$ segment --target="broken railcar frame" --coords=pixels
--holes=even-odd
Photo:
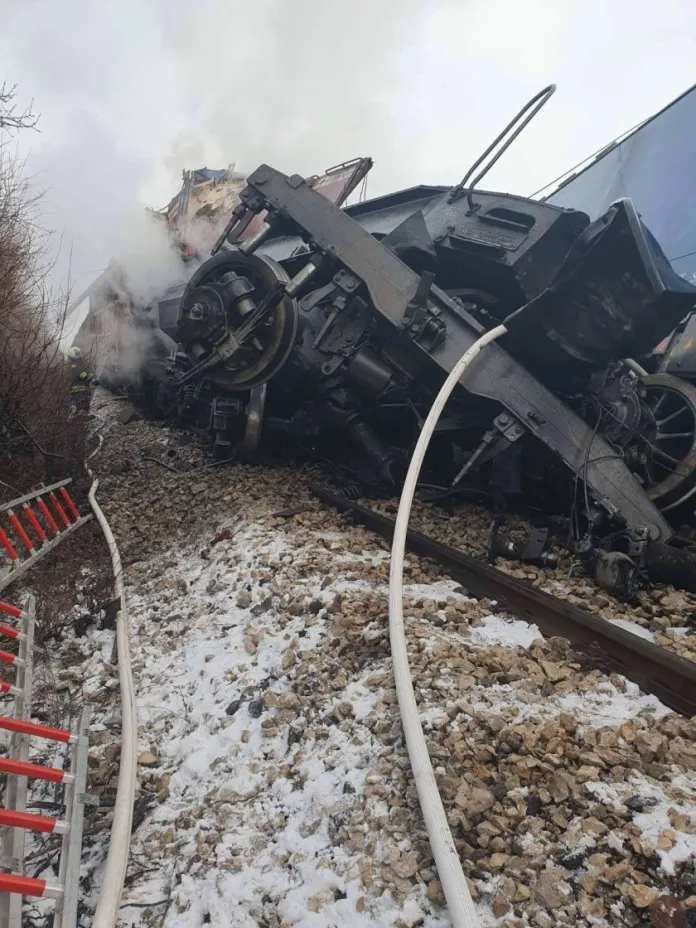
[[[296,287],[305,286],[316,270],[318,255],[326,256],[343,288],[349,290],[365,285],[376,313],[435,362],[446,374],[483,330],[483,326],[457,302],[432,283],[432,278],[415,273],[397,255],[347,215],[313,191],[299,175],[289,177],[264,164],[249,177],[233,222],[226,231],[225,240],[235,245],[237,229],[245,228],[252,216],[262,209],[269,209],[269,219],[259,232],[241,245],[241,251],[248,255],[274,234],[298,232],[310,247],[309,261],[299,273]],[[672,537],[670,526],[647,497],[637,480],[612,447],[500,345],[492,345],[475,363],[462,382],[467,391],[500,404],[512,418],[512,422],[539,439],[585,480],[597,504],[610,516],[624,521],[629,528],[647,528],[651,537],[665,541]],[[457,215],[464,216],[466,203],[461,201],[450,208],[450,235],[456,232]],[[476,197],[495,196],[500,200],[514,199],[478,193]],[[587,447],[593,448],[593,455],[588,458]]]

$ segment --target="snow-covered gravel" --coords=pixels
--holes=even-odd
[[[326,926],[444,928],[449,925],[411,778],[391,676],[387,624],[388,552],[379,540],[311,500],[308,475],[248,467],[199,471],[187,480],[138,457],[141,449],[161,457],[170,449],[181,468],[202,459],[173,433],[146,422],[111,427],[102,461],[101,499],[122,548],[130,609],[140,728],[139,790],[131,862],[120,922],[123,926],[315,928]],[[543,640],[534,626],[496,614],[494,603],[474,600],[430,563],[409,557],[405,575],[409,655],[428,743],[450,822],[484,926],[635,925],[646,922],[661,893],[676,897],[682,913],[696,906],[696,728],[620,677],[588,669],[564,639]],[[91,753],[91,788],[105,798],[113,793],[118,739],[113,667],[109,663],[114,632],[93,628],[71,648],[86,658],[71,672],[100,704]],[[84,896],[88,907],[95,899],[98,869]],[[272,513],[306,505],[305,511],[288,517]],[[98,852],[83,870],[92,875]]]
[[[611,621],[615,621],[619,626],[691,660],[696,660],[696,594],[674,589],[670,586],[658,586],[640,590],[631,604],[620,602],[596,586],[591,577],[585,575],[579,562],[556,541],[551,538],[552,548],[558,559],[558,567],[541,567],[497,558],[495,567],[517,578],[527,580],[540,589]],[[411,520],[412,528],[481,559],[486,556],[486,542],[491,515],[480,506],[463,504],[453,509],[435,506],[416,499]],[[502,528],[518,542],[525,538],[530,528],[528,523],[516,516],[509,516]],[[397,509],[398,499],[360,502],[393,518]]]

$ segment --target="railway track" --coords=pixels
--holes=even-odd
[[[678,712],[689,717],[696,715],[696,664],[621,628],[609,621],[542,591],[460,551],[415,532],[408,532],[407,548],[415,554],[433,559],[473,595],[493,599],[506,611],[528,622],[536,624],[544,634],[561,636],[584,647],[593,647],[616,670],[640,686],[644,691],[654,694],[666,705]],[[388,540],[392,538],[395,521],[319,486],[312,486],[312,492],[323,502],[349,515],[352,520]]]

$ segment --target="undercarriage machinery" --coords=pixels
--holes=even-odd
[[[675,328],[696,303],[696,288],[676,274],[629,199],[619,200],[593,222],[581,211],[476,188],[479,177],[452,187],[417,187],[340,209],[298,175],[287,175],[264,163],[249,176],[225,229],[184,288],[159,302],[157,322],[176,346],[160,396],[162,406],[209,422],[217,458],[323,459],[350,479],[375,491],[392,492],[400,485],[421,426],[447,373],[478,336],[519,310],[503,339],[485,349],[462,379],[438,425],[421,478],[441,496],[480,492],[496,502],[533,508],[564,533],[569,547],[593,563],[614,551],[610,569],[629,588],[641,569],[693,585],[674,525],[696,502],[696,387],[667,373],[647,374],[638,362]]]

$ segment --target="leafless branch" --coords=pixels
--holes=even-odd
[[[39,116],[33,112],[33,101],[23,110],[19,108],[16,97],[16,85],[8,86],[4,81],[0,88],[0,129],[10,134],[23,129],[32,129],[37,131]]]

